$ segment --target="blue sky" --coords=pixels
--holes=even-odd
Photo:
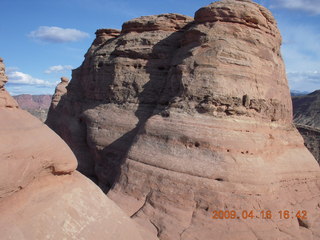
[[[133,1],[125,0],[1,0],[1,17],[0,30],[1,34],[0,45],[0,57],[4,58],[10,82],[5,86],[11,94],[15,95],[24,93],[37,94],[52,94],[57,83],[62,75],[71,78],[71,69],[80,66],[84,58],[85,53],[94,39],[96,29],[103,28],[114,28],[121,29],[122,23],[136,17],[164,13],[178,13],[193,16],[195,11],[201,7],[210,4],[212,0],[169,0],[155,1],[137,0]],[[274,14],[283,37],[282,55],[285,61],[290,86],[291,90],[306,91],[312,91],[320,88],[320,0],[255,0],[259,3],[269,8]]]

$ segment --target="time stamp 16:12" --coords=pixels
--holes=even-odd
[[[233,210],[214,210],[216,211],[212,211],[212,219],[272,219],[276,217],[280,218],[281,219],[292,219],[296,218],[304,220],[308,219],[307,218],[307,211],[305,210],[292,211],[286,210],[282,210],[275,212],[268,210],[255,211],[253,210],[241,210],[243,211],[237,213],[237,211]]]

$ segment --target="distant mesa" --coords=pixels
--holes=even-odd
[[[38,95],[24,94],[20,94],[22,95],[17,95],[13,97],[18,103],[21,108],[25,110],[34,109],[48,109],[51,103],[51,95]]]
[[[49,108],[51,101],[52,95],[38,95],[22,94],[20,95],[13,96],[13,97],[17,102],[21,109],[25,110],[32,114],[32,115],[36,117],[43,122],[46,120]]]
[[[24,94],[13,96],[13,97],[17,102],[22,109],[27,111],[36,117],[43,122],[45,122],[46,121],[48,112],[51,105],[54,107],[59,102],[61,97],[66,91],[66,86],[68,85],[69,81],[70,80],[66,77],[61,77],[61,83],[56,87],[54,95],[38,95]]]

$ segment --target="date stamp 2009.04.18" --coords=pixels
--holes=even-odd
[[[306,220],[308,215],[306,210],[296,210],[298,211],[282,210],[277,211],[263,210],[259,211],[255,210],[244,210],[240,211],[230,210],[214,210],[216,211],[212,211],[212,215],[211,218],[214,219],[242,219],[246,220],[255,219],[275,219],[273,218],[282,219],[292,219],[297,218],[302,220]]]

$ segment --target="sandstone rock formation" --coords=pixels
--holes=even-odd
[[[124,24],[120,35],[101,41],[95,41],[87,53],[83,64],[74,71],[66,93],[48,119],[47,124],[52,128],[68,143],[79,158],[79,169],[98,183],[131,217],[164,240],[227,239],[320,239],[320,170],[318,164],[303,144],[303,140],[292,123],[292,106],[282,58],[280,53],[281,37],[273,17],[267,9],[247,0],[223,0],[197,10],[194,19],[178,14],[165,14],[134,19]],[[238,219],[212,219],[212,211],[237,211]],[[242,218],[241,213],[252,210],[255,215],[251,220]],[[301,219],[294,214],[301,210],[307,211],[308,219]],[[291,214],[288,219],[280,219],[279,211],[288,210]],[[269,210],[272,214],[271,220],[263,218],[263,213]]]
[[[2,90],[4,86],[8,80],[6,75],[5,74],[5,67],[3,61],[2,57],[1,59],[0,57],[0,87]]]
[[[67,87],[69,83],[69,79],[65,77],[61,77],[61,81],[57,86],[55,90],[55,92],[53,96],[52,97],[51,108],[54,109],[55,109],[59,102],[60,102],[61,98],[67,91],[66,87]]]
[[[20,95],[13,96],[13,97],[17,102],[20,108],[27,111],[37,118],[43,122],[46,120],[51,101],[52,96],[50,95],[38,95],[22,94]]]
[[[16,101],[10,97],[8,92],[5,90],[4,86],[8,80],[6,75],[5,74],[5,68],[2,57],[1,59],[0,57],[0,108],[5,108],[3,107],[10,108],[18,108],[18,105]]]
[[[104,195],[102,191],[85,177],[76,171],[77,162],[72,152],[64,142],[52,131],[45,125],[28,113],[18,108],[15,101],[4,89],[4,84],[7,80],[4,74],[4,66],[1,60],[0,85],[0,158],[1,162],[0,175],[0,233],[1,239],[37,240],[50,239],[120,239],[124,240],[131,239],[141,240],[146,239],[155,239],[146,232],[140,232],[135,224],[121,211],[119,207]],[[141,234],[146,234],[143,238]]]

